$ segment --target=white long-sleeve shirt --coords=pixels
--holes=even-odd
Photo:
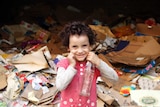
[[[65,68],[63,67],[58,67],[58,69],[56,79],[56,87],[60,90],[62,90],[66,88],[72,80],[75,75],[77,72],[77,71],[74,67],[69,65],[69,66]],[[102,60],[101,59],[99,66],[96,66],[96,67],[100,72],[101,76],[103,76],[107,78],[108,79],[117,81],[118,80],[118,76],[115,70]]]

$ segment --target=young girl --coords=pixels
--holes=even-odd
[[[57,68],[56,86],[61,92],[61,98],[60,107],[96,107],[97,105],[96,101],[97,101],[96,87],[96,83],[97,77],[102,75],[109,79],[116,80],[118,80],[118,76],[115,70],[112,68],[106,63],[98,57],[95,53],[90,50],[92,50],[92,46],[95,44],[96,40],[96,34],[92,31],[90,27],[82,22],[76,21],[73,22],[68,24],[64,27],[64,29],[60,32],[60,36],[62,39],[63,45],[67,47],[69,52],[68,56],[57,63]],[[82,88],[85,83],[85,88],[86,87],[88,87],[86,85],[91,84],[91,87],[87,90],[89,94],[83,94],[86,92]],[[92,72],[93,76],[86,76],[86,71],[87,73],[86,67],[90,67],[89,69],[93,71],[89,71],[90,73]],[[86,79],[90,79],[87,82]],[[92,64],[92,66],[88,65]]]

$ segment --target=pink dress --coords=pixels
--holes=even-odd
[[[91,91],[90,92],[90,96],[87,97],[85,96],[80,95],[80,88],[82,85],[82,77],[84,73],[85,69],[86,62],[77,62],[75,68],[76,70],[77,68],[77,72],[68,86],[65,90],[61,91],[61,100],[60,107],[96,107],[97,105],[96,101],[97,101],[96,84],[97,77],[100,76],[100,71],[97,69],[95,69],[94,77],[92,83]],[[69,63],[67,59],[62,59],[59,63],[58,61],[57,67],[64,67],[66,69],[68,67]]]

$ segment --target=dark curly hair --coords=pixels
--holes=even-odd
[[[79,21],[75,21],[71,22],[65,25],[61,32],[60,31],[59,35],[62,39],[62,43],[64,46],[69,47],[69,39],[70,35],[74,35],[76,34],[80,36],[82,35],[86,35],[88,36],[90,45],[94,45],[96,42],[96,35],[97,35],[95,31],[91,29],[88,25],[83,22]]]

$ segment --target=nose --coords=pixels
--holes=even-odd
[[[83,52],[83,48],[79,47],[77,50],[78,54],[79,53]]]

